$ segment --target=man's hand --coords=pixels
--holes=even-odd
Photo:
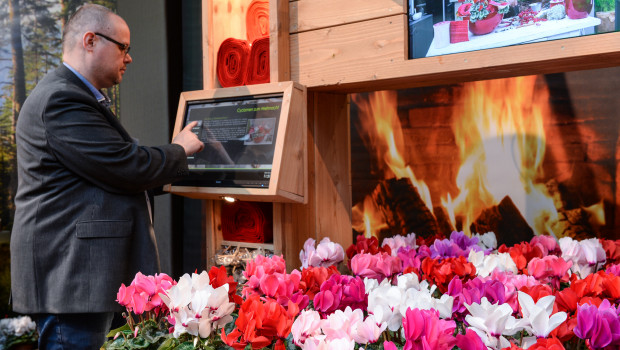
[[[183,147],[187,156],[192,155],[203,150],[204,146],[204,143],[198,139],[198,137],[192,132],[192,128],[196,126],[198,122],[196,121],[190,123],[180,132],[173,139],[172,143],[177,144]]]

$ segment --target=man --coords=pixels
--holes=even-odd
[[[204,145],[190,130],[196,124],[191,124],[176,136],[172,144],[158,147],[143,147],[135,143],[106,105],[107,98],[100,90],[120,83],[127,66],[133,60],[129,54],[130,32],[124,20],[103,6],[88,4],[79,9],[66,25],[63,35],[63,65],[47,75],[36,87],[23,105],[16,128],[18,175],[18,188],[15,200],[16,210],[11,241],[12,308],[17,312],[33,314],[40,333],[39,349],[98,349],[104,341],[115,311],[121,311],[115,300],[120,283],[129,283],[138,271],[148,274],[159,272],[159,261],[152,225],[150,206],[145,191],[177,180],[188,173],[186,157],[200,151]]]

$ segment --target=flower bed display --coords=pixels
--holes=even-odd
[[[303,268],[287,273],[284,258],[277,256],[258,256],[247,264],[244,275],[247,280],[239,286],[223,267],[214,267],[208,272],[185,274],[177,282],[165,275],[145,276],[138,274],[130,286],[121,285],[117,301],[127,308],[127,325],[110,333],[113,338],[103,346],[107,349],[129,349],[149,346],[154,349],[464,349],[620,349],[620,240],[590,239],[578,241],[565,237],[558,240],[547,236],[538,236],[510,247],[502,245],[498,249],[494,233],[470,236],[455,231],[449,237],[423,238],[413,235],[386,238],[381,245],[376,238],[358,237],[356,243],[346,250],[346,263],[344,249],[326,238],[316,245],[313,239],[308,240],[300,254]]]

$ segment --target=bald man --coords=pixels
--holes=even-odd
[[[130,30],[123,19],[106,8],[98,5],[88,4],[80,8],[68,22],[63,33],[63,64],[40,81],[25,102],[20,113],[16,129],[18,175],[18,188],[15,200],[16,210],[11,240],[12,303],[15,312],[33,315],[40,333],[39,349],[99,349],[105,340],[114,312],[122,310],[115,300],[120,283],[128,284],[139,270],[146,275],[159,272],[159,261],[153,229],[150,204],[145,191],[180,179],[188,173],[186,158],[202,149],[204,145],[190,130],[194,125],[190,124],[170,144],[157,147],[143,147],[134,141],[108,108],[109,100],[102,91],[121,82],[128,64],[132,62],[130,54]]]

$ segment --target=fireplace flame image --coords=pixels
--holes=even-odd
[[[381,179],[373,192],[353,206],[353,230],[368,236],[380,236],[380,232],[391,235],[413,232],[425,235],[435,233],[450,234],[445,230],[459,230],[469,234],[500,230],[507,234],[518,233],[520,241],[528,235],[542,235],[563,236],[571,214],[562,207],[556,185],[557,173],[550,177],[545,174],[543,164],[547,152],[552,152],[556,158],[564,156],[565,150],[560,148],[547,150],[547,128],[553,115],[549,102],[549,92],[546,85],[538,84],[535,76],[464,83],[452,107],[449,126],[453,140],[455,170],[432,174],[446,179],[429,183],[448,183],[444,188],[428,188],[429,174],[415,176],[416,164],[423,163],[433,158],[433,147],[409,147],[411,134],[404,130],[398,112],[397,91],[381,91],[363,95],[352,95],[358,110],[358,130],[375,163],[374,171]],[[605,224],[603,201],[577,211],[595,228]],[[437,135],[428,140],[438,139]]]

